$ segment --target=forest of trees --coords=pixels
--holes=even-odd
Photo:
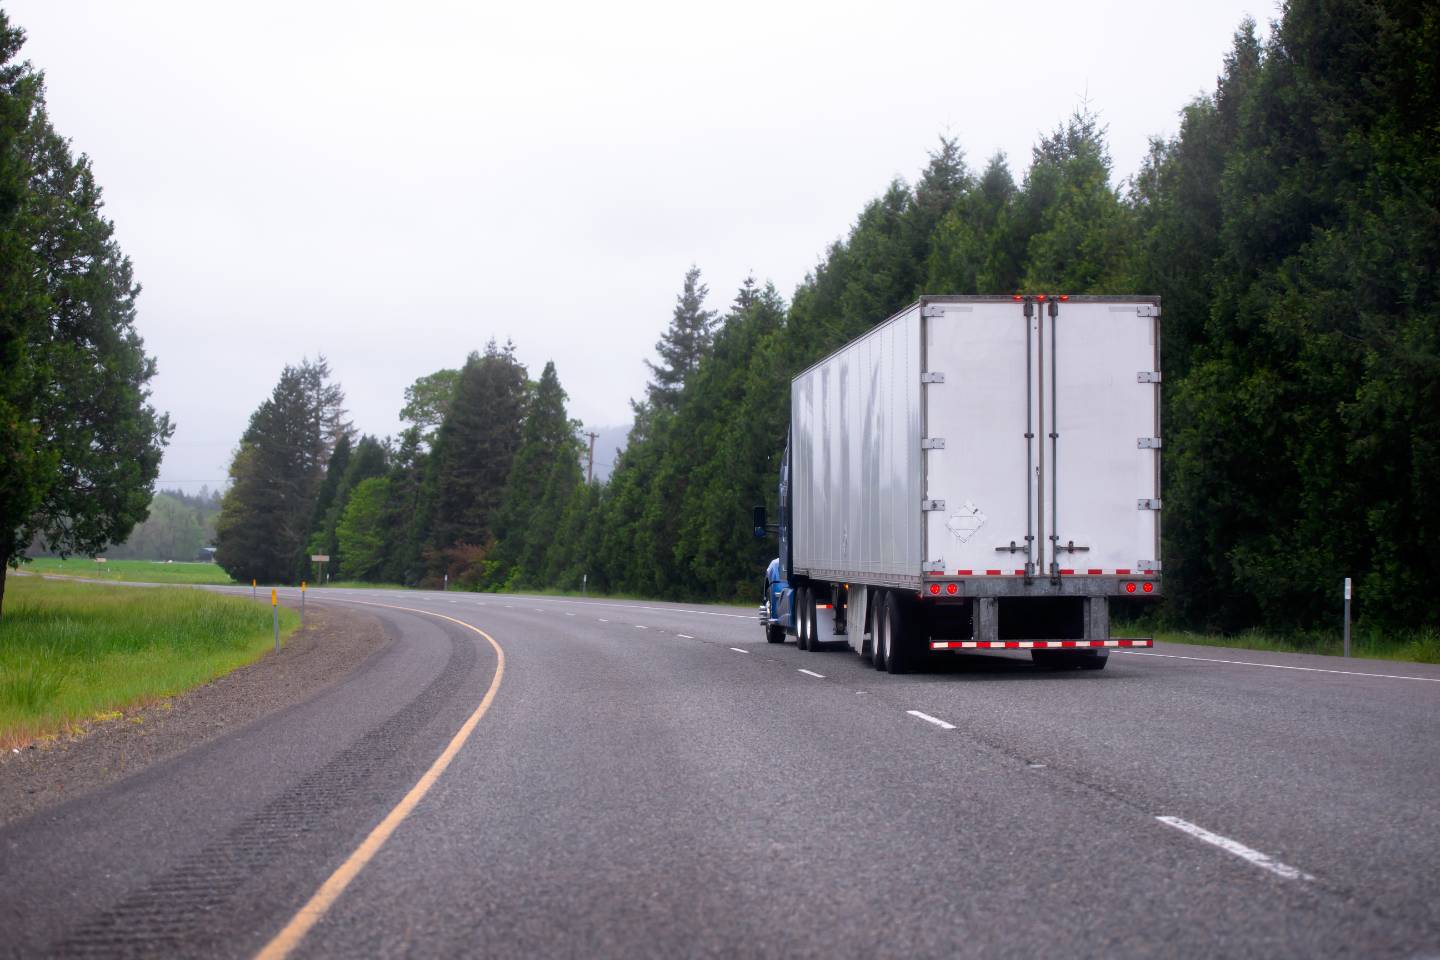
[[[973,170],[954,139],[942,139],[915,183],[891,182],[786,301],[773,287],[747,280],[721,313],[709,308],[699,269],[687,273],[626,447],[606,484],[583,482],[575,429],[553,364],[533,382],[508,345],[470,355],[463,367],[422,378],[405,394],[407,430],[398,440],[354,439],[323,362],[290,369],[252,421],[235,462],[220,525],[220,559],[237,577],[300,579],[308,552],[331,553],[343,578],[489,589],[590,589],[677,598],[753,600],[774,546],[751,538],[748,508],[773,503],[792,375],[921,295],[1028,291],[1163,296],[1166,614],[1178,623],[1211,629],[1300,626],[1331,616],[1340,577],[1356,576],[1360,615],[1375,625],[1434,626],[1440,505],[1426,492],[1440,467],[1440,148],[1440,89],[1431,72],[1440,32],[1434,5],[1293,0],[1264,43],[1250,21],[1240,25],[1213,92],[1183,107],[1178,135],[1157,140],[1134,178],[1115,184],[1103,126],[1087,106],[1037,142],[1019,180],[1002,154]]]

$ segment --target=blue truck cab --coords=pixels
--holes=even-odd
[[[789,582],[790,552],[789,507],[789,446],[787,442],[782,458],[778,496],[778,515],[775,527],[778,534],[779,554],[766,568],[763,594],[758,614],[765,631],[767,641],[771,643],[784,643],[787,634],[795,634],[794,591]],[[766,538],[769,529],[763,507],[755,507],[754,533],[757,538]]]

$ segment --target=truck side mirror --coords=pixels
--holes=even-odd
[[[766,510],[764,506],[760,505],[753,508],[752,523],[754,530],[754,536],[758,539],[763,539],[766,535]]]

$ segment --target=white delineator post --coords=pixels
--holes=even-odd
[[[1343,593],[1344,601],[1344,625],[1343,656],[1349,658],[1351,654],[1351,615],[1352,581],[1348,576],[1344,581]]]
[[[272,616],[274,631],[274,650],[279,653],[280,645],[278,630],[278,597],[276,588],[272,588]]]

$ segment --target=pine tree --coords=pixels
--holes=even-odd
[[[131,265],[114,239],[114,225],[102,215],[102,196],[85,155],[73,157],[69,143],[54,130],[45,111],[42,79],[15,61],[24,36],[0,13],[0,279],[5,283],[0,312],[0,605],[3,601],[4,567],[16,565],[33,540],[60,554],[97,551],[126,536],[147,513],[163,448],[173,430],[168,418],[149,405],[149,383],[157,370],[134,326],[138,292]]]
[[[491,340],[483,354],[472,353],[462,369],[452,405],[438,433],[431,461],[432,473],[427,492],[430,505],[424,510],[432,526],[430,541],[432,575],[437,576],[446,569],[446,552],[463,547],[484,550],[491,546],[496,530],[497,514],[515,454],[520,446],[527,379],[524,367],[515,359],[513,344],[500,348]],[[468,560],[455,573],[474,583],[485,575]]]
[[[714,311],[703,309],[708,289],[700,280],[701,271],[693,265],[686,273],[682,290],[677,296],[670,326],[655,346],[661,363],[646,361],[653,378],[647,389],[647,401],[654,408],[672,412],[678,404],[681,391],[686,380],[697,368],[711,345],[716,315]]]
[[[330,382],[328,365],[323,358],[285,367],[271,396],[253,413],[230,469],[231,485],[224,498],[217,524],[217,562],[236,580],[258,579],[268,582],[297,582],[308,569],[307,543],[317,495],[324,479],[324,466],[347,427],[343,417],[344,394],[339,384]]]
[[[497,584],[512,583],[536,584],[543,570],[544,554],[554,529],[554,520],[563,506],[552,501],[551,496],[568,496],[568,489],[555,488],[546,493],[547,485],[562,482],[556,475],[555,464],[563,460],[573,466],[575,479],[578,484],[578,443],[575,437],[576,426],[566,416],[566,394],[561,385],[553,362],[548,362],[527,401],[521,445],[515,455],[496,523],[496,533],[500,541],[496,554]]]

